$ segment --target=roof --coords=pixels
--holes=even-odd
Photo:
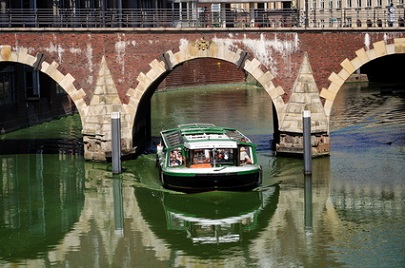
[[[231,142],[241,142],[239,141],[252,142],[246,136],[239,131],[233,128],[223,127],[216,126],[212,124],[198,123],[191,124],[184,124],[180,125],[176,128],[161,131],[161,135],[166,147],[172,147],[181,145],[186,143],[189,144],[198,143],[204,144],[221,142],[219,143],[227,144],[227,146],[231,146]]]

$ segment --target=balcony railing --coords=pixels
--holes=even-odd
[[[259,10],[252,12],[237,12],[233,11],[223,12],[209,12],[203,13],[196,10],[184,11],[168,9],[111,9],[107,10],[93,9],[46,9],[28,10],[12,9],[0,14],[0,28],[250,28],[254,27],[269,28],[297,27],[302,28],[380,28],[389,27],[389,15],[386,8],[376,7],[361,9],[357,8],[331,9],[311,9],[307,11],[295,9]],[[404,7],[397,7],[393,17],[393,27],[405,27],[405,12]]]

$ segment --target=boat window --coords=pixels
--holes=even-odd
[[[220,149],[198,149],[190,151],[190,159],[189,164],[195,166],[201,166],[201,164],[208,164],[216,166],[219,165],[235,165],[236,157],[236,150],[232,148],[222,148]]]
[[[170,151],[170,166],[179,166],[183,165],[183,158],[180,149],[175,149]]]
[[[195,164],[210,163],[211,161],[212,154],[211,150],[207,149],[198,149],[200,150],[195,150],[191,151],[192,163],[193,164]]]
[[[234,153],[233,149],[229,148],[230,149],[217,149],[216,152],[216,160],[218,164],[233,164],[234,162]]]

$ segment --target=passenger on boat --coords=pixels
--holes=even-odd
[[[240,162],[242,165],[245,164],[252,164],[252,161],[247,152],[245,147],[241,147],[240,150]]]
[[[204,162],[209,163],[211,162],[210,150],[206,149],[205,151],[204,149],[204,154],[205,158]]]
[[[176,150],[170,152],[170,166],[175,166],[182,165],[182,159],[181,152]]]

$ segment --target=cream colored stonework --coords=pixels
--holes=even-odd
[[[394,39],[395,54],[396,53],[405,53],[405,38],[396,38],[398,39]]]
[[[349,75],[355,72],[357,68],[354,66],[352,62],[347,59],[346,59],[340,64],[344,70],[346,70]]]
[[[301,65],[293,87],[291,95],[285,109],[282,121],[281,122],[279,130],[282,132],[293,133],[303,133],[302,115],[305,110],[311,111],[311,133],[319,133],[328,131],[327,120],[319,95],[319,91],[315,82],[307,53],[305,53],[304,59]]]
[[[11,46],[7,45],[6,46],[2,46],[0,52],[0,54],[2,61],[9,61],[10,58],[12,53]]]
[[[375,51],[375,55],[377,58],[383,56],[387,54],[386,47],[386,45],[384,41],[381,41],[373,43],[374,51]]]
[[[332,83],[336,85],[340,88],[340,86],[342,86],[345,81],[344,79],[337,74],[336,73],[332,73],[329,77],[329,79]]]
[[[25,48],[19,48],[18,52],[15,54],[14,54],[16,58],[16,61],[20,63],[29,65],[27,60],[28,54],[28,50]]]
[[[362,48],[360,49],[355,52],[358,58],[362,64],[364,64],[370,61],[370,60],[365,50],[363,49],[365,48]]]
[[[122,105],[118,93],[116,86],[106,62],[105,57],[102,57],[100,68],[97,78],[96,85],[84,122],[83,129],[83,137],[85,144],[86,158],[99,161],[105,161],[107,157],[107,153],[111,153],[111,143],[112,139],[111,124],[111,114],[114,112],[120,112],[121,134],[121,149],[129,151],[132,150],[132,130],[133,122],[128,122],[128,120],[132,118],[126,113],[126,106]]]

